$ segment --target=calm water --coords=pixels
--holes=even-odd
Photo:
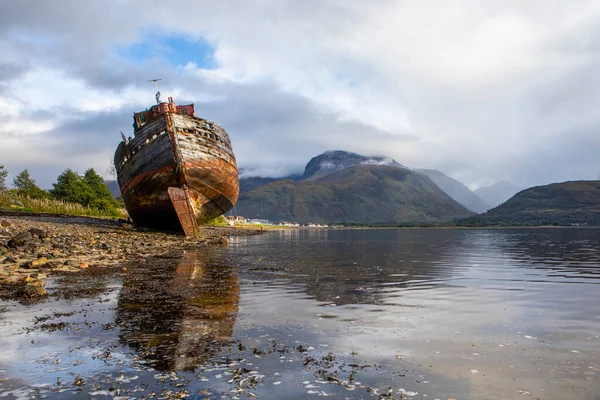
[[[123,276],[91,279],[76,277],[48,281],[50,300],[34,305],[0,304],[0,397],[64,397],[75,393],[80,397],[216,398],[309,398],[332,395],[338,398],[376,398],[389,393],[394,398],[445,399],[600,399],[600,229],[453,230],[449,229],[379,230],[297,230],[275,232],[259,237],[233,239],[229,248],[212,248],[146,260],[143,264],[128,267]]]

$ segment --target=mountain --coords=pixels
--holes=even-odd
[[[308,180],[315,180],[334,172],[357,165],[387,165],[402,168],[406,168],[391,158],[381,157],[367,157],[354,153],[338,150],[325,152],[311,159],[306,166],[303,174],[300,178],[301,181]]]
[[[260,177],[256,176],[240,177],[239,180],[239,187],[240,193],[244,193],[271,182],[276,180],[285,179],[297,181],[302,177],[298,174],[299,175],[292,175],[284,177],[279,178],[267,177]]]
[[[273,181],[240,195],[236,208],[237,214],[250,218],[267,219],[276,222],[281,221],[339,223],[392,223],[425,224],[465,217],[473,214],[452,199],[427,177],[405,168],[389,165],[360,164],[337,170],[320,177],[314,175],[324,173],[323,167],[313,160],[307,166],[305,173],[308,178],[302,181],[286,179]]]
[[[493,207],[497,206],[501,204],[510,198],[523,189],[517,185],[510,182],[502,181],[496,183],[493,185],[476,189],[474,192],[477,195],[487,203]]]
[[[119,186],[116,180],[105,180],[104,182],[109,189],[112,195],[115,199],[121,197],[121,194]]]
[[[436,170],[424,169],[415,169],[416,172],[426,175],[442,190],[456,201],[473,212],[480,213],[485,212],[492,207],[486,203],[478,196],[460,182]]]
[[[245,177],[243,178],[239,178],[239,189],[240,193],[244,193],[252,190],[256,188],[264,185],[278,179],[279,178],[259,177]]]
[[[558,183],[530,188],[522,191],[501,205],[483,214],[474,216],[458,222],[459,225],[527,225],[531,226],[546,225],[557,225],[566,226],[574,224],[584,224],[600,226],[600,181],[569,181],[571,182]]]
[[[406,168],[391,158],[381,157],[367,157],[354,153],[338,150],[334,150],[325,152],[318,156],[312,158],[306,166],[302,175],[292,175],[280,178],[274,178],[253,176],[239,177],[240,193],[244,193],[273,181],[283,179],[288,179],[296,181],[309,180],[315,180],[333,172],[353,166],[362,164],[369,165],[389,165],[404,168]]]

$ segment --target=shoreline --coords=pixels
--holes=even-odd
[[[369,226],[343,226],[313,227],[301,226],[297,227],[279,226],[275,225],[271,226],[263,226],[265,231],[290,230],[344,230],[367,229],[522,229],[544,229],[548,228],[552,229],[556,228],[563,229],[570,229],[574,228],[581,229],[595,229],[600,228],[600,226],[590,225],[569,226],[565,225],[518,225],[496,226],[447,226],[443,225],[435,226]],[[245,225],[239,228],[250,228],[252,225]]]
[[[305,227],[255,226],[201,226],[201,238],[190,239],[177,232],[164,232],[141,227],[136,229],[132,224],[116,219],[61,214],[29,213],[0,210],[0,299],[7,300],[29,301],[47,296],[45,281],[48,277],[80,273],[97,276],[121,273],[127,263],[143,260],[148,257],[167,254],[175,251],[196,249],[200,246],[215,245],[227,246],[229,236],[251,236],[279,230],[318,230],[395,229],[547,229],[576,229],[595,228],[590,226],[382,226]]]
[[[197,239],[186,238],[183,234],[157,231],[145,228],[135,228],[130,224],[104,218],[45,214],[35,214],[4,212],[0,214],[0,299],[7,300],[29,301],[45,297],[47,293],[45,289],[45,281],[48,277],[66,275],[75,273],[93,276],[115,274],[123,271],[127,263],[139,261],[151,257],[182,250],[196,249],[200,246],[220,245],[227,246],[229,236],[249,236],[263,234],[271,230],[257,228],[208,226],[201,227],[201,237]]]

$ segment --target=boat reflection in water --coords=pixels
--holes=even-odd
[[[238,309],[240,289],[236,270],[230,266],[222,265],[217,254],[205,250],[184,253],[179,261],[175,259],[160,259],[149,263],[153,265],[138,269],[132,268],[129,272],[118,300],[117,323],[121,329],[120,340],[136,350],[143,362],[159,370],[191,370],[219,352],[224,343],[230,342]]]

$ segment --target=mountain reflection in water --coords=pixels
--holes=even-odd
[[[425,290],[443,287],[460,274],[455,263],[451,262],[457,248],[469,248],[469,238],[452,229],[407,230],[399,229],[358,229],[354,230],[285,230],[272,233],[263,237],[239,239],[241,246],[232,248],[230,252],[236,254],[234,259],[240,270],[262,274],[272,272],[278,277],[295,283],[311,298],[324,303],[334,303],[339,306],[361,304],[383,305],[389,302],[391,292],[399,293],[403,290]],[[284,286],[288,283],[280,282]]]
[[[136,350],[151,365],[160,370],[191,370],[218,351],[222,343],[227,343],[231,338],[238,308],[240,289],[237,274],[233,267],[221,264],[216,252],[206,254],[200,251],[184,252],[176,268],[158,264],[146,268],[133,269],[128,274],[119,297],[116,321],[121,330],[120,340]]]

